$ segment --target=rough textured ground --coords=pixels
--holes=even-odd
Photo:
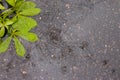
[[[37,3],[37,7],[39,7],[42,9],[42,13],[34,18],[38,21],[38,27],[32,31],[36,33],[37,33],[40,39],[40,40],[35,43],[30,43],[26,41],[22,40],[24,44],[27,51],[26,59],[19,58],[19,57],[15,55],[15,53],[14,49],[11,43],[11,46],[8,51],[4,54],[0,54],[0,80],[120,80],[120,0],[34,0],[35,3]]]

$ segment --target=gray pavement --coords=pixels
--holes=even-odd
[[[0,54],[0,80],[120,80],[120,0],[34,0],[38,7],[42,8],[42,13],[39,15],[34,17],[37,21],[38,22],[38,26],[33,30],[32,31],[36,33],[39,37],[41,39],[35,43],[30,43],[24,40],[22,40],[22,42],[27,50],[26,57],[25,59],[19,57],[15,55],[15,52],[12,44],[8,51],[4,54]]]

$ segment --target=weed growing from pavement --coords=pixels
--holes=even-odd
[[[37,26],[37,22],[30,16],[34,16],[40,13],[42,11],[38,8],[36,8],[36,4],[30,1],[20,0],[0,0],[0,53],[4,53],[9,47],[10,44],[12,40],[14,41],[14,45],[16,50],[17,55],[23,57],[25,56],[26,51],[24,47],[21,43],[19,39],[20,38],[22,38],[28,41],[33,42],[37,41],[38,39],[37,35],[34,33],[33,33],[29,31]]]

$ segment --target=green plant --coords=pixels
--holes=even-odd
[[[31,29],[36,27],[37,25],[36,21],[30,17],[33,16],[34,16],[40,13],[42,11],[38,8],[36,8],[36,4],[30,1],[20,0],[6,0],[6,2],[7,6],[4,6],[3,1],[4,0],[0,0],[0,53],[2,53],[6,51],[9,47],[9,45],[12,39],[14,41],[14,45],[16,50],[17,55],[23,57],[24,57],[24,56],[26,52],[26,49],[25,51],[24,47],[19,40],[20,37],[31,42],[34,42],[38,40],[38,38],[36,34],[29,31],[31,30]]]

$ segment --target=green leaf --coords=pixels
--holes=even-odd
[[[2,43],[2,39],[0,37],[0,45]]]
[[[5,9],[5,7],[0,4],[0,8],[1,10]]]
[[[26,16],[33,16],[38,14],[42,11],[38,8],[29,8],[31,9],[26,9],[19,13],[20,14]]]
[[[4,24],[0,22],[0,27],[4,26],[2,25]]]
[[[5,28],[3,26],[0,30],[0,37],[2,37],[3,36],[5,32]]]
[[[37,24],[35,20],[34,19],[22,16],[18,16],[18,20],[14,25],[13,23],[13,28],[17,30],[19,30],[23,32],[27,32],[31,30],[33,28],[37,26]]]
[[[19,36],[28,41],[33,42],[37,41],[38,39],[37,35],[35,33],[27,32],[26,33],[22,33],[18,34]]]
[[[5,52],[8,48],[11,41],[12,37],[8,37],[7,39],[0,44],[0,53],[1,53]]]
[[[14,16],[12,19],[12,20],[13,23],[17,22],[18,18],[17,20],[17,16]]]
[[[15,47],[17,55],[22,56],[20,57],[24,57],[25,53],[26,52],[24,47],[18,39],[19,38],[14,37],[13,39],[15,44]]]
[[[12,9],[8,9],[2,12],[3,18],[3,20],[8,16],[13,13],[13,10]]]
[[[8,15],[12,13],[13,11],[10,9],[8,9],[4,11],[3,10],[2,15],[4,14],[8,14]]]
[[[11,6],[15,6],[15,1],[17,0],[6,0]]]
[[[5,23],[5,26],[10,25],[14,24],[13,23],[13,21],[8,19],[7,19]]]
[[[25,10],[26,9],[34,8],[37,5],[34,3],[30,1],[28,1],[23,3],[23,2],[20,3],[19,1],[18,5],[17,5],[19,8],[17,9],[17,12],[19,12]],[[22,4],[21,4],[22,3]]]
[[[18,0],[17,2],[16,0],[15,8],[16,12],[19,12],[21,7],[21,5],[25,2],[22,0]]]

